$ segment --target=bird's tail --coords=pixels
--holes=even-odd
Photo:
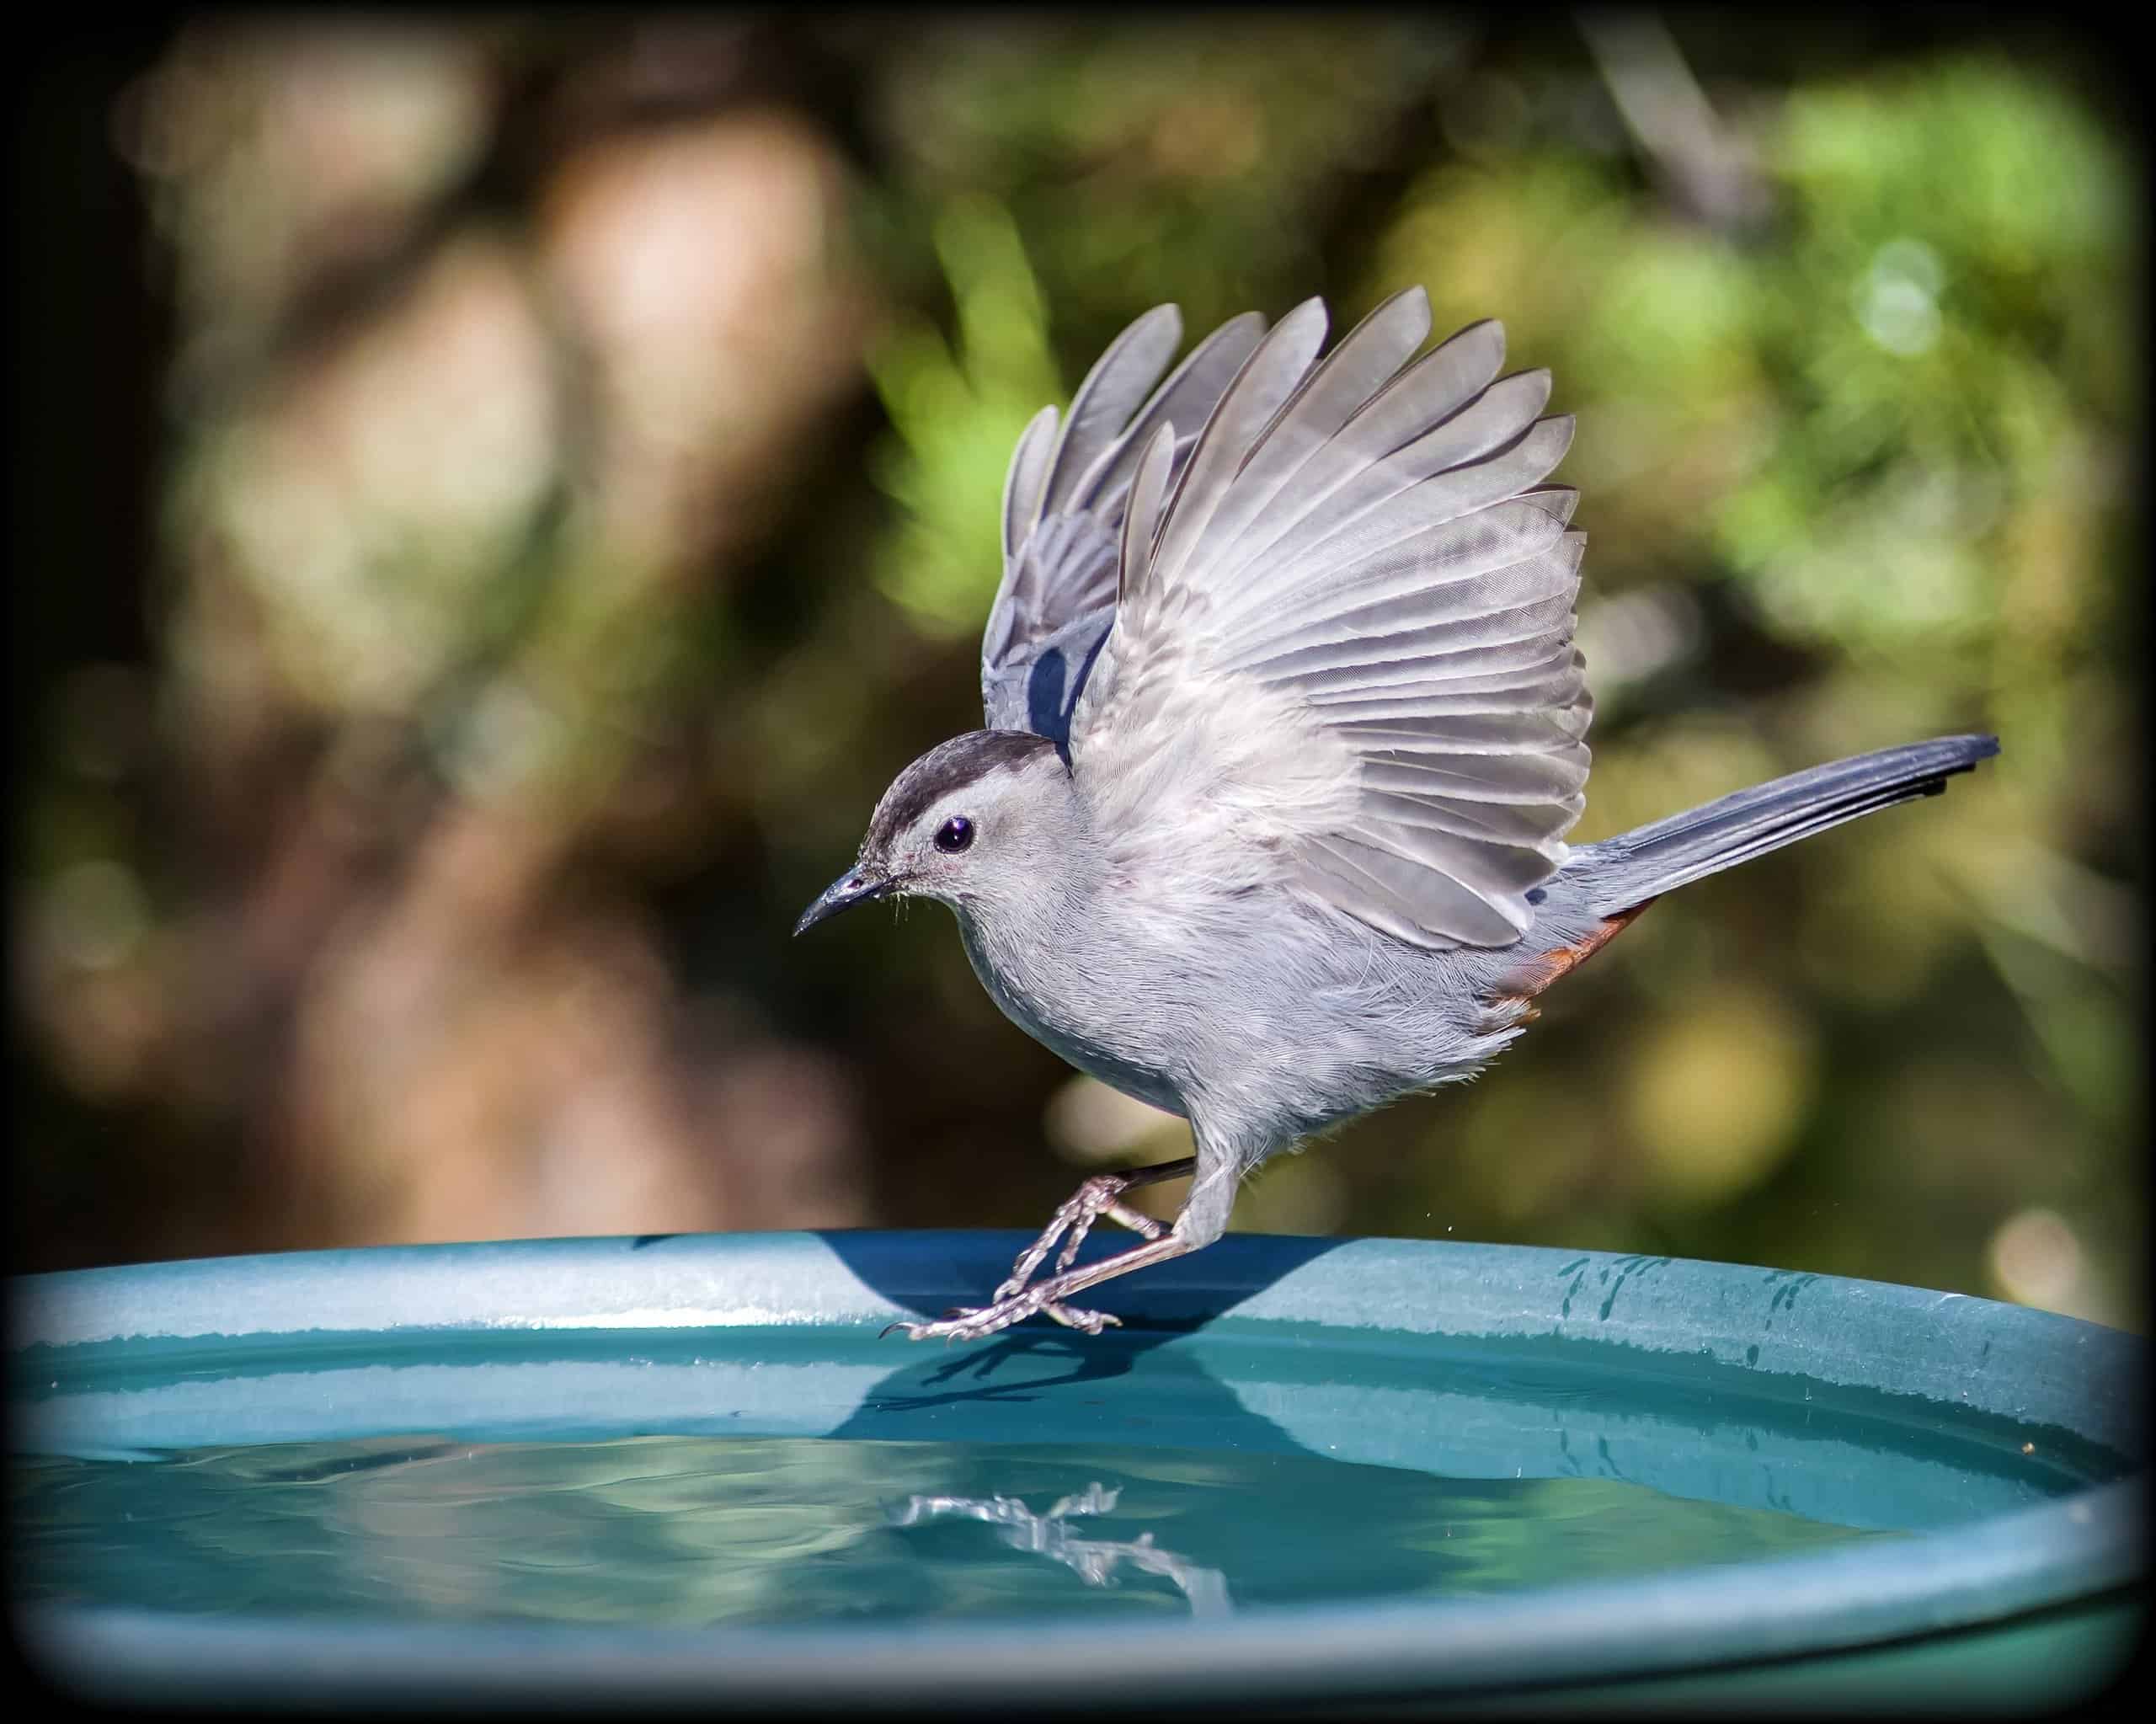
[[[1578,863],[1591,882],[1593,907],[1605,916],[1876,810],[1944,790],[1945,779],[1999,752],[1996,736],[1971,734],[1876,750],[1803,771],[1727,796],[1582,849]]]

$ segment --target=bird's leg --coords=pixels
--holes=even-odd
[[[1073,1309],[1062,1303],[1071,1294],[1117,1276],[1187,1253],[1210,1241],[1171,1229],[1145,1243],[1081,1268],[1066,1270],[1010,1295],[1001,1295],[988,1308],[958,1312],[941,1321],[921,1323],[900,1322],[889,1325],[883,1333],[902,1328],[912,1340],[935,1338],[974,1340],[990,1335],[1034,1315],[1044,1315],[1062,1324],[1094,1336],[1120,1321],[1107,1313]]]
[[[1198,1155],[1192,1159],[1101,1178],[1112,1188],[1094,1212],[1114,1215],[1114,1194],[1129,1186],[1193,1175],[1193,1184],[1171,1229],[1155,1230],[1145,1242],[1091,1264],[1072,1268],[1067,1251],[1055,1273],[1042,1282],[1004,1291],[986,1308],[949,1311],[941,1321],[891,1323],[883,1332],[903,1328],[911,1338],[979,1339],[1038,1314],[1094,1336],[1119,1321],[1107,1313],[1075,1309],[1065,1303],[1070,1295],[1101,1282],[1201,1249],[1224,1235],[1242,1174],[1262,1158],[1264,1145],[1246,1152],[1235,1141],[1213,1139],[1196,1118]],[[1063,1230],[1076,1223],[1084,1194],[1082,1188],[1019,1266],[1029,1276]]]
[[[1092,1177],[1083,1182],[1071,1198],[1059,1207],[1037,1241],[1015,1260],[1011,1273],[996,1289],[994,1298],[998,1304],[1022,1290],[1049,1252],[1068,1230],[1069,1235],[1057,1259],[1056,1272],[1068,1271],[1094,1223],[1104,1215],[1150,1241],[1158,1239],[1164,1230],[1161,1223],[1120,1203],[1123,1193],[1134,1187],[1185,1177],[1196,1171],[1195,1156],[1155,1166]]]

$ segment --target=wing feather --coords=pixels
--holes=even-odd
[[[1377,308],[1337,344],[1294,391],[1235,474],[1222,507],[1203,527],[1211,545],[1225,546],[1291,484],[1297,484],[1315,455],[1332,443],[1349,418],[1393,376],[1429,334],[1430,313],[1427,294],[1418,286],[1396,294]]]
[[[1171,305],[1146,312],[1120,334],[1088,373],[1065,417],[1045,407],[1021,435],[1006,475],[1002,515],[1003,574],[984,631],[982,673],[985,717],[990,728],[1034,730],[1061,744],[1067,735],[1070,714],[1115,612],[1122,522],[1140,457],[1159,426],[1174,422],[1193,429],[1168,450],[1171,478],[1188,458],[1201,426],[1259,340],[1266,323],[1257,313],[1245,313],[1216,329],[1155,387],[1181,337],[1181,314]]]
[[[1141,316],[1116,338],[1090,371],[1072,400],[1043,492],[1043,508],[1055,512],[1067,506],[1079,479],[1118,438],[1166,369],[1182,340],[1180,310],[1171,304],[1157,307]]]
[[[1505,352],[1502,326],[1487,320],[1463,330],[1401,372],[1352,416],[1348,424],[1307,460],[1294,477],[1294,497],[1305,512],[1320,508],[1374,457],[1388,455],[1468,404],[1497,376]],[[1236,568],[1263,545],[1252,543],[1252,526],[1246,524],[1218,550],[1221,558]],[[1265,525],[1267,536],[1278,531],[1285,516]]]
[[[1003,547],[1006,562],[1015,557],[1024,536],[1038,516],[1045,479],[1055,443],[1057,411],[1053,405],[1043,408],[1027,424],[1015,447],[1011,463],[1006,473],[1002,505]]]
[[[1508,451],[1532,430],[1551,386],[1545,370],[1510,376],[1492,385],[1471,405],[1404,446],[1367,462],[1321,501],[1291,515],[1284,509],[1270,539],[1242,557],[1231,572],[1249,572],[1262,557],[1272,584],[1292,583],[1302,577],[1310,552],[1338,541],[1361,542],[1384,532],[1396,510],[1428,509],[1447,496],[1446,487],[1429,488],[1425,482],[1446,475],[1463,475],[1481,462]],[[1529,462],[1557,442],[1550,466],[1561,458],[1570,435],[1570,420],[1561,435],[1546,435],[1529,451]],[[1418,506],[1401,502],[1422,492]]]
[[[1499,378],[1503,334],[1495,323],[1476,324],[1410,365],[1428,329],[1427,300],[1413,290],[1388,300],[1320,360],[1326,316],[1318,301],[1299,306],[1250,351],[1188,446],[1150,436],[1121,536],[1117,621],[1071,721],[1073,772],[1133,855],[1209,823],[1241,850],[1220,865],[1239,878],[1260,854],[1286,879],[1374,926],[1421,946],[1510,944],[1532,921],[1525,894],[1563,862],[1563,836],[1582,812],[1592,706],[1573,637],[1583,535],[1569,528],[1577,493],[1543,483],[1570,445],[1572,419],[1540,417],[1551,387],[1544,371]]]
[[[1299,386],[1323,343],[1327,317],[1321,300],[1305,301],[1279,321],[1250,355],[1199,433],[1193,453],[1171,498],[1161,539],[1151,563],[1165,577],[1173,578],[1241,475],[1246,456],[1279,414],[1283,405]]]
[[[1154,430],[1141,453],[1124,517],[1119,561],[1120,578],[1118,596],[1146,582],[1153,545],[1169,481],[1176,438],[1172,422],[1163,422]]]

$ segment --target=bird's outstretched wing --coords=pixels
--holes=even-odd
[[[1004,573],[983,638],[982,676],[985,723],[991,729],[1033,730],[1065,745],[1072,708],[1115,611],[1118,538],[1138,457],[1151,432],[1165,424],[1181,424],[1186,435],[1171,450],[1171,464],[1188,458],[1196,435],[1264,333],[1265,320],[1255,312],[1236,318],[1215,332],[1155,387],[1181,340],[1181,317],[1174,305],[1163,305],[1141,316],[1112,343],[1082,383],[1059,430],[1056,408],[1045,407],[1028,424],[1016,446],[1006,483],[1002,516]]]
[[[1583,534],[1566,530],[1577,494],[1538,485],[1564,454],[1571,418],[1538,419],[1550,391],[1545,371],[1498,378],[1504,337],[1495,322],[1474,324],[1410,366],[1430,326],[1427,297],[1416,288],[1384,303],[1318,363],[1326,314],[1315,299],[1291,312],[1251,353],[1180,462],[1173,424],[1150,425],[1139,451],[1120,542],[1115,622],[1073,715],[1069,745],[1074,776],[1134,890],[1149,873],[1197,867],[1222,887],[1282,877],[1374,927],[1422,947],[1510,944],[1533,920],[1527,894],[1564,862],[1563,836],[1582,811],[1590,703],[1572,634]]]

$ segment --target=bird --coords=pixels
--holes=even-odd
[[[1798,771],[1590,845],[1564,841],[1583,810],[1592,702],[1574,634],[1584,534],[1572,525],[1577,490],[1545,483],[1571,444],[1573,417],[1544,414],[1553,386],[1546,368],[1505,374],[1502,325],[1478,321],[1431,348],[1428,296],[1415,286],[1388,297],[1327,351],[1325,303],[1310,298],[1270,326],[1255,312],[1224,323],[1170,371],[1182,332],[1174,305],[1147,311],[1108,345],[1061,414],[1044,406],[1018,437],[1002,492],[1002,572],[982,639],[984,727],[937,745],[900,771],[874,808],[855,862],[799,917],[796,935],[857,904],[900,894],[948,905],[972,969],[1003,1013],[1083,1073],[1189,1122],[1192,1156],[1086,1179],[983,1305],[893,1326],[915,1339],[977,1340],[1038,1316],[1095,1337],[1119,1319],[1071,1301],[1102,1282],[1202,1249],[1225,1232],[1241,1181],[1267,1159],[1385,1103],[1472,1077],[1524,1032],[1541,995],[1673,889],[1876,810],[1933,793],[1999,750],[1993,734],[1959,734],[1879,750]],[[1134,1186],[1189,1176],[1191,1187],[1171,1225],[1124,1201]],[[1078,1247],[1103,1219],[1138,1235],[1137,1244],[1080,1266]]]

